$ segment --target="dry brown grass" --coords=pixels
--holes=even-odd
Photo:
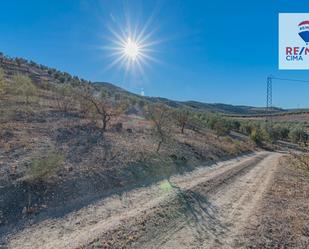
[[[96,196],[107,195],[114,191],[121,191],[145,184],[149,184],[172,175],[189,171],[196,167],[254,150],[254,146],[247,140],[239,140],[226,136],[219,137],[211,130],[194,131],[188,128],[182,133],[176,122],[170,124],[170,132],[161,147],[159,152],[156,152],[158,141],[152,122],[141,116],[128,115],[124,114],[112,120],[105,132],[100,131],[102,126],[99,120],[90,119],[79,113],[77,106],[68,112],[60,111],[52,91],[39,89],[39,101],[30,104],[26,110],[23,102],[13,95],[7,95],[0,104],[0,182],[3,187],[0,191],[0,198],[4,198],[0,205],[7,222],[14,219],[18,219],[22,213],[21,207],[29,206],[27,196],[31,196],[30,201],[31,205],[54,207],[77,199],[81,201],[89,196]],[[46,155],[53,150],[61,153],[61,164],[56,160],[46,160]],[[112,127],[120,122],[123,129],[117,131]],[[44,179],[38,185],[36,179]],[[32,178],[36,181],[25,181]],[[34,162],[34,157],[40,160]]]
[[[250,227],[245,235],[248,239],[249,242],[247,248],[258,248],[281,249],[290,248],[305,249],[309,248],[309,179],[305,174],[303,170],[295,167],[295,156],[292,157],[287,157],[281,160],[280,165],[275,175],[275,178],[269,190],[266,192],[261,205],[256,214],[254,224]]]
[[[183,135],[176,123],[170,125],[171,133],[162,146],[160,152],[156,154],[157,137],[154,132],[152,123],[143,117],[131,115],[121,115],[111,123],[104,135],[100,135],[92,125],[92,120],[78,116],[77,108],[67,113],[59,111],[53,92],[40,89],[38,93],[39,101],[33,104],[26,110],[23,103],[14,95],[7,95],[0,105],[0,111],[8,114],[1,116],[2,121],[0,125],[1,132],[0,149],[8,158],[1,161],[1,178],[9,181],[13,180],[9,177],[12,167],[15,173],[14,178],[22,178],[28,171],[29,160],[34,156],[45,153],[52,148],[62,151],[65,156],[64,165],[74,165],[71,175],[80,171],[94,170],[102,172],[107,169],[120,168],[136,163],[147,163],[147,160],[160,157],[168,164],[174,164],[169,158],[182,158],[185,163],[194,165],[206,161],[217,160],[222,157],[235,155],[253,149],[253,145],[248,142],[239,141],[226,137],[219,137],[210,131],[200,133],[186,129]],[[110,127],[120,121],[123,126],[123,132],[113,132]],[[98,126],[102,125],[98,121]]]

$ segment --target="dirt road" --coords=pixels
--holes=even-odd
[[[211,167],[202,167],[186,175],[176,176],[152,186],[138,189],[126,193],[120,196],[113,196],[60,218],[51,219],[35,224],[8,236],[7,241],[8,248],[96,248],[160,248],[164,249],[195,248],[242,248],[245,242],[241,234],[263,193],[267,189],[277,165],[280,153],[260,152],[255,154],[216,164]]]

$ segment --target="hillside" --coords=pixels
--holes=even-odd
[[[162,105],[162,101],[157,105],[158,98],[145,98],[135,95],[108,83],[92,83],[38,64],[20,59],[10,59],[2,56],[0,65],[2,70],[0,113],[0,191],[0,234],[6,234],[18,224],[22,226],[53,215],[63,214],[79,208],[90,203],[94,200],[140,186],[149,184],[173,175],[191,171],[197,167],[253,151],[256,146],[248,138],[232,135],[218,122],[215,130],[210,129],[207,119],[203,121],[193,114],[184,117],[191,122],[186,121],[182,128],[178,120],[180,109]]]
[[[261,107],[243,106],[239,106],[217,103],[204,103],[196,101],[177,101],[159,97],[143,97],[139,95],[131,93],[125,90],[110,83],[102,82],[95,82],[96,85],[101,86],[108,91],[113,94],[120,94],[137,97],[137,98],[147,100],[154,103],[162,102],[172,107],[179,108],[189,108],[193,110],[205,112],[209,112],[226,114],[233,115],[231,114],[240,115],[262,115],[266,113],[266,109]],[[284,113],[289,111],[281,108],[274,108],[270,109],[272,113]],[[296,111],[298,110],[293,110]]]
[[[172,107],[178,108],[183,107],[189,108],[193,110],[227,114],[248,115],[265,114],[265,108],[246,106],[237,106],[217,103],[213,104],[194,101],[176,101],[159,97],[144,97],[127,91],[113,84],[105,82],[93,82],[97,87],[105,89],[109,94],[114,96],[116,95],[136,98],[141,100],[148,101],[155,103],[160,102],[164,103]],[[59,83],[57,84],[70,83],[76,84],[83,83],[91,83],[76,76],[72,76],[68,73],[64,72],[38,64],[32,61],[28,62],[27,60],[20,58],[9,58],[0,53],[0,65],[6,71],[9,76],[18,73],[27,75],[35,82],[40,82],[40,84],[51,83]],[[281,112],[285,112],[286,110],[279,108],[273,108],[273,113]]]
[[[308,126],[274,124],[270,126],[263,121],[252,118],[240,118],[244,114],[261,112],[259,108],[218,104],[205,104],[192,101],[182,102],[159,98],[138,96],[109,83],[94,83],[26,60],[1,57],[0,72],[0,248],[71,248],[72,242],[75,248],[113,248],[151,248],[153,234],[158,234],[159,238],[166,235],[157,227],[172,226],[175,219],[180,223],[175,226],[177,236],[182,237],[182,219],[187,225],[187,214],[190,219],[206,211],[203,205],[209,205],[209,194],[218,199],[217,206],[223,208],[221,218],[226,219],[224,214],[233,213],[233,223],[237,224],[241,210],[255,208],[255,196],[263,193],[269,180],[266,176],[275,169],[279,153],[259,151],[281,149],[299,149],[297,143],[306,149],[309,136],[305,130]],[[215,231],[221,227],[217,220],[209,231]],[[240,201],[239,206],[234,208],[235,200]],[[199,243],[193,238],[189,237],[193,244]],[[237,112],[237,118],[230,118],[233,114]],[[244,200],[248,204],[240,205]],[[232,231],[229,236],[236,236]]]

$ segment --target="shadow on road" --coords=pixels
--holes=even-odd
[[[170,183],[173,188],[177,191],[177,195],[184,208],[185,214],[188,219],[188,224],[193,227],[197,233],[197,239],[201,241],[206,238],[215,238],[222,235],[228,231],[227,226],[223,224],[218,218],[218,211],[216,207],[208,200],[207,196],[203,194],[196,190],[183,190],[179,187]]]

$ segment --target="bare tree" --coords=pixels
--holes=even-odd
[[[111,101],[113,100],[107,99],[102,92],[100,96],[95,96],[91,91],[90,87],[87,87],[84,91],[79,94],[81,98],[85,100],[91,104],[91,105],[87,107],[89,108],[87,112],[89,113],[89,112],[93,113],[95,117],[93,118],[97,118],[97,117],[101,120],[102,124],[101,130],[104,132],[106,131],[108,125],[112,118],[114,118],[118,116],[123,112],[126,107],[126,103],[119,101],[115,102]]]
[[[169,133],[168,122],[168,114],[169,110],[166,105],[162,104],[154,104],[156,105],[151,105],[147,107],[147,118],[151,120],[153,122],[155,130],[159,139],[159,141],[157,147],[156,152],[159,152],[161,145],[165,142],[167,137]]]
[[[182,134],[184,133],[184,129],[189,120],[189,111],[187,110],[182,110],[177,113],[177,118],[178,124],[179,124],[181,128],[181,132]]]
[[[74,90],[72,86],[68,84],[64,84],[59,86],[56,88],[57,95],[56,98],[57,104],[59,109],[64,112],[68,112],[73,106],[74,102],[73,92]]]

